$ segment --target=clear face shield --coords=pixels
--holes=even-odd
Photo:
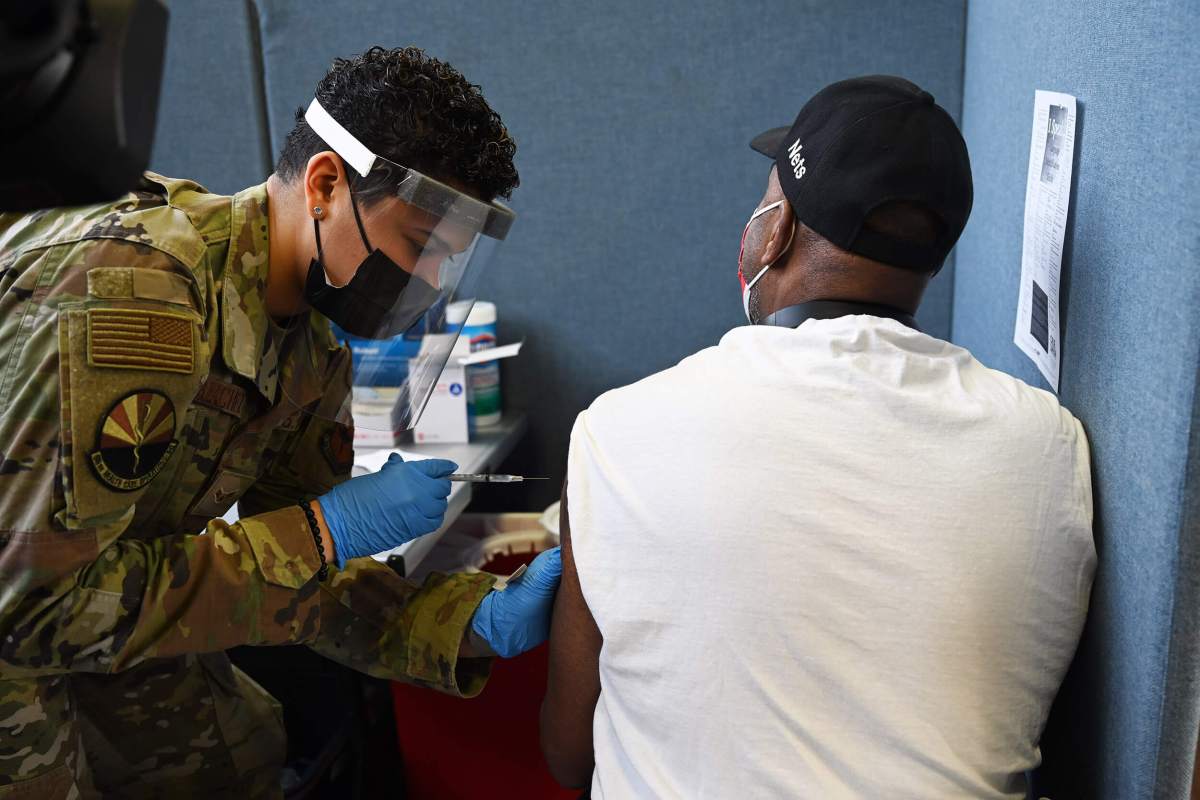
[[[375,191],[365,200],[351,192],[350,200],[355,226],[341,225],[337,233],[313,220],[318,257],[310,265],[304,291],[310,306],[331,321],[335,337],[350,344],[353,364],[353,394],[339,407],[331,409],[328,400],[317,404],[318,412],[362,429],[398,433],[414,427],[456,343],[462,324],[447,321],[447,306],[470,309],[479,275],[513,223],[514,213],[503,204],[483,202],[437,180],[372,153],[313,100],[305,116],[312,129],[352,168],[364,177],[373,170],[385,170],[396,182],[384,197]]]

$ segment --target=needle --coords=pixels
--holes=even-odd
[[[446,477],[451,481],[459,482],[482,483],[510,483],[521,482],[531,480],[548,480],[548,478],[540,477],[527,477],[515,475],[480,473],[474,474],[452,474]]]

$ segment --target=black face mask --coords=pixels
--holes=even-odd
[[[383,339],[398,335],[409,329],[440,298],[440,292],[425,281],[408,273],[380,250],[371,247],[360,218],[356,203],[351,193],[351,203],[362,240],[369,254],[359,265],[351,281],[343,287],[332,287],[326,281],[318,219],[313,221],[318,256],[311,260],[304,289],[304,295],[309,305],[352,336],[371,339]]]

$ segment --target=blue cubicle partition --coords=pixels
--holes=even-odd
[[[1041,378],[1012,344],[1033,91],[1041,87],[1076,94],[1080,101],[1075,194],[1067,239],[1062,399],[1086,424],[1093,442],[1100,564],[1089,629],[1047,730],[1039,788],[1054,798],[1183,799],[1190,778],[1200,716],[1197,629],[1198,528],[1197,367],[1200,362],[1200,170],[1196,163],[1200,10],[1193,0],[1034,3],[996,0],[885,2],[619,0],[594,4],[463,0],[452,5],[374,0],[173,0],[171,38],[154,167],[229,192],[264,179],[290,125],[332,59],[376,45],[419,45],[478,82],[517,140],[522,183],[512,199],[520,218],[485,279],[481,295],[499,304],[502,339],[528,338],[527,350],[504,366],[506,402],[531,413],[531,434],[509,463],[511,470],[562,478],[570,422],[598,393],[671,365],[742,322],[735,267],[741,228],[760,195],[769,165],[745,146],[750,135],[789,121],[807,97],[832,80],[876,71],[904,75],[929,89],[963,125],[974,165],[977,204],[954,261],[936,280],[920,315],[926,330],[969,347],[984,362],[1042,386]],[[508,496],[509,502],[535,508],[552,500],[552,486]]]
[[[168,5],[170,20],[158,120],[150,168],[165,175],[195,179],[213,191],[229,194],[264,180],[271,170],[272,161],[263,100],[257,22],[253,5],[245,0],[175,0]]]
[[[1197,366],[1200,362],[1200,131],[1196,123],[1200,109],[1200,6],[1187,0],[1049,3],[971,0],[967,23],[964,124],[973,159],[976,196],[973,217],[958,248],[952,336],[986,363],[1044,387],[1036,368],[1012,343],[1021,253],[1023,207],[1034,89],[1052,89],[1076,95],[1080,105],[1072,208],[1065,249],[1066,279],[1061,399],[1083,421],[1092,443],[1099,564],[1084,643],[1050,722],[1044,748],[1043,792],[1051,798],[1186,798],[1200,719],[1197,541]]]

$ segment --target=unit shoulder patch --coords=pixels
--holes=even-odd
[[[189,316],[166,312],[117,308],[96,308],[87,311],[87,345],[88,364],[98,366],[191,374],[195,366],[193,321]]]
[[[96,440],[96,447],[89,455],[89,461],[98,479],[107,486],[118,491],[134,491],[146,485],[162,471],[178,443],[175,439],[176,414],[172,401],[161,393],[151,390],[140,390],[118,400],[100,422]]]

